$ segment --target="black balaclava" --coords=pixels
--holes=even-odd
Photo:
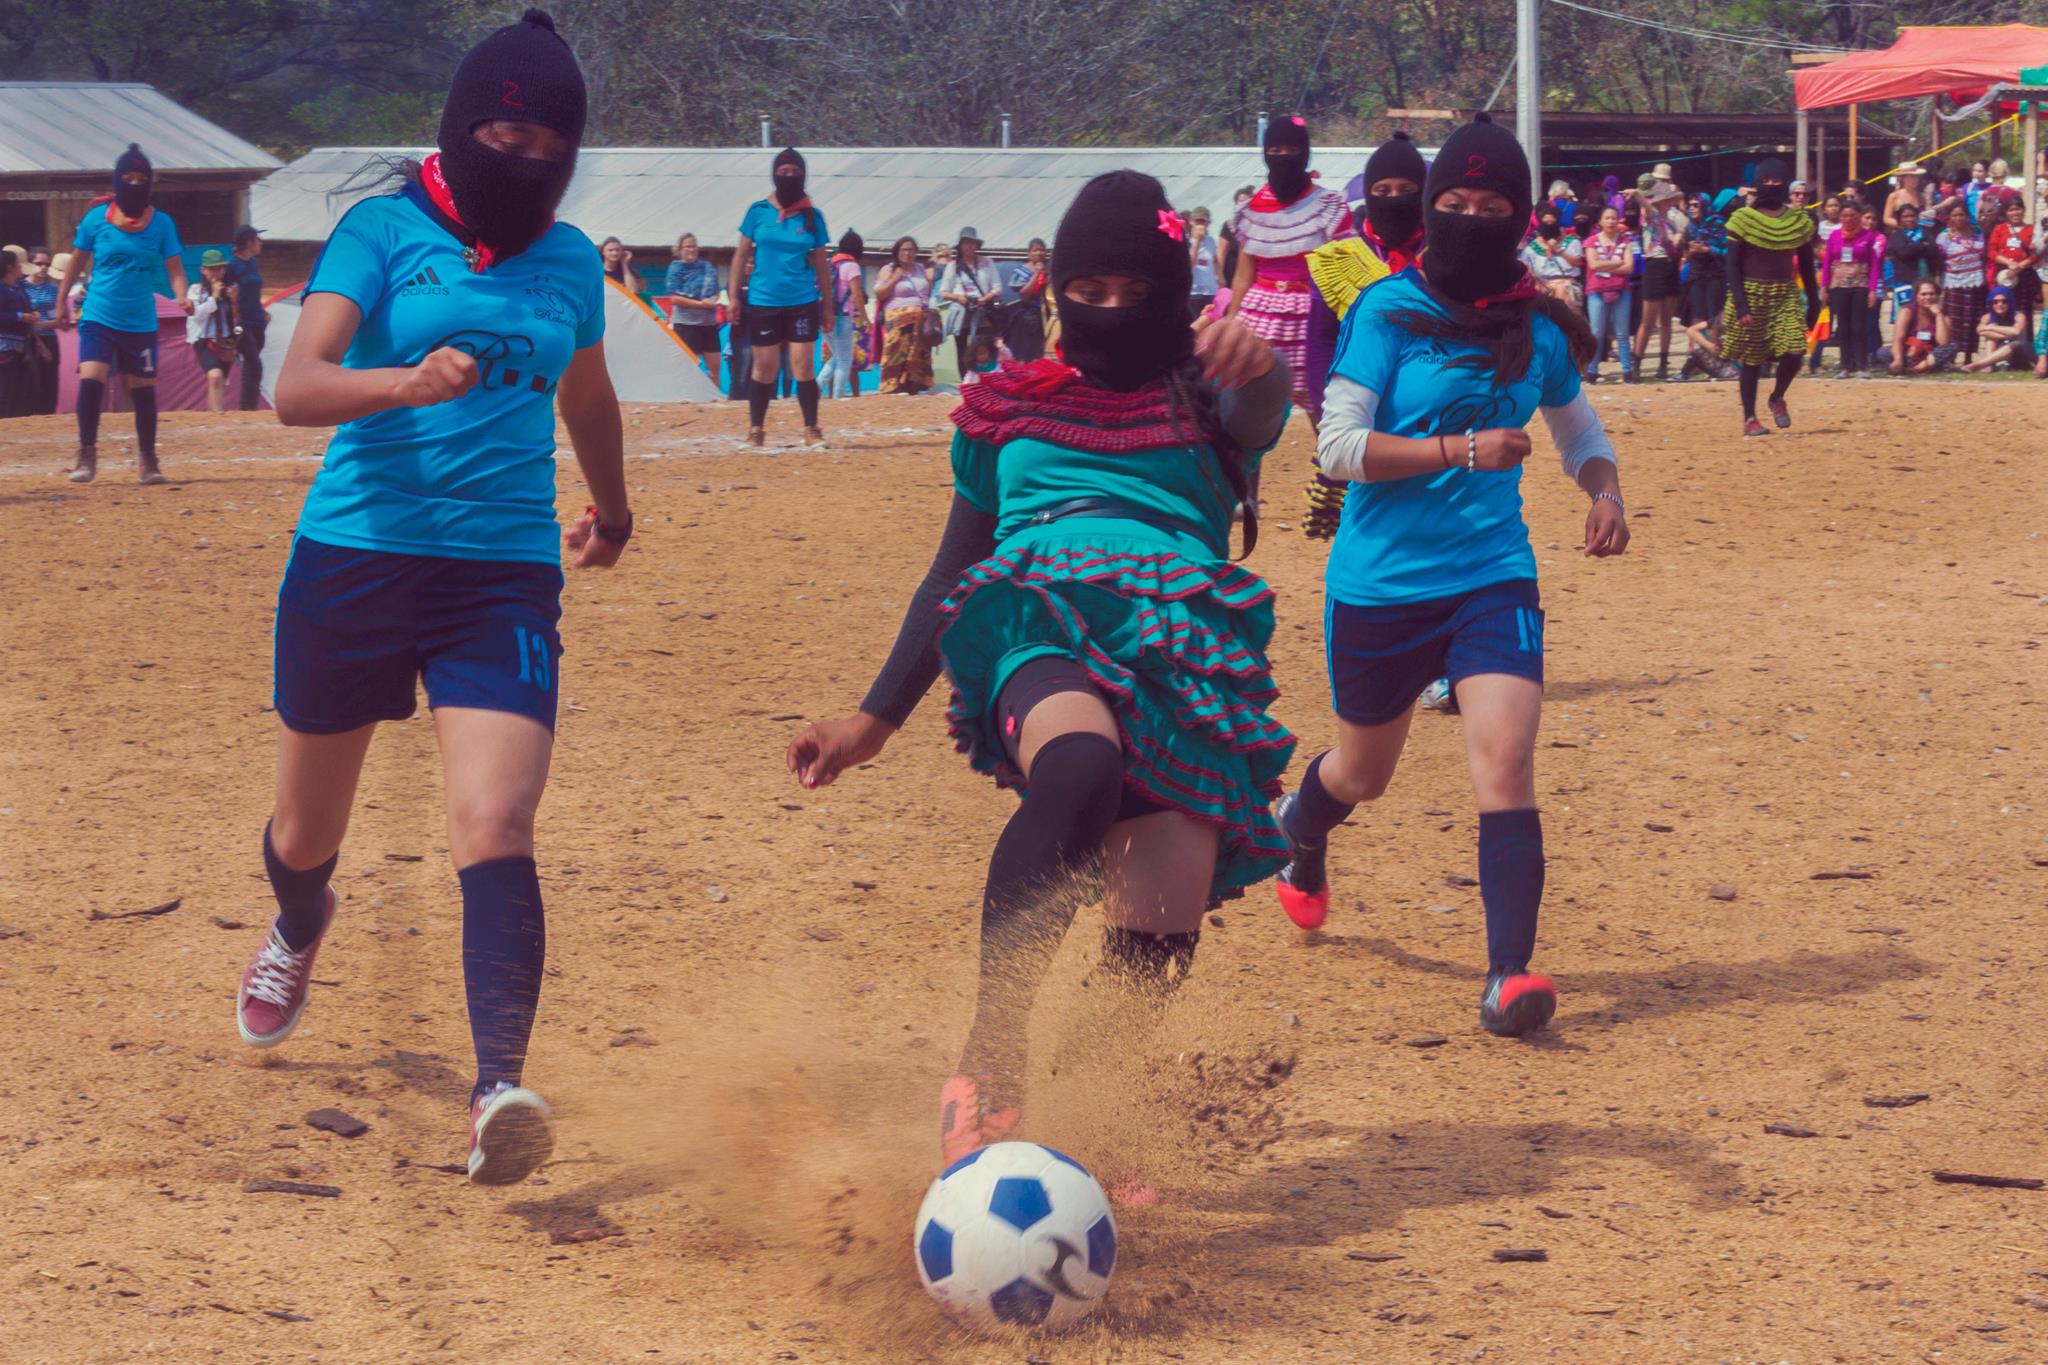
[[[114,168],[113,199],[116,207],[130,219],[138,217],[149,208],[152,198],[154,174],[152,164],[136,143],[131,143],[126,151],[118,157]],[[137,170],[149,177],[143,185],[127,184],[122,177]]]
[[[1187,299],[1192,283],[1192,269],[1180,222],[1156,179],[1125,169],[1098,176],[1083,187],[1062,218],[1054,240],[1052,282],[1059,301],[1062,358],[1091,382],[1118,391],[1132,391],[1155,379],[1192,354],[1194,336],[1188,324]],[[1134,305],[1112,308],[1075,302],[1064,294],[1065,286],[1077,277],[1120,274],[1149,283],[1148,298]]]
[[[1526,270],[1518,254],[1532,211],[1530,170],[1525,154],[1514,136],[1483,113],[1447,137],[1431,166],[1425,184],[1425,249],[1422,268],[1431,287],[1464,304],[1507,292],[1518,284]],[[1446,191],[1456,188],[1492,190],[1508,198],[1510,209],[1503,217],[1440,211],[1434,206]]]
[[[857,257],[861,256],[864,251],[864,240],[855,232],[849,230],[842,235],[837,245],[837,251],[841,254]]]
[[[529,8],[518,22],[496,31],[472,48],[457,68],[442,115],[437,141],[441,168],[463,225],[500,258],[522,252],[546,232],[572,177],[586,118],[586,90],[580,67],[546,12]],[[562,134],[572,146],[561,162],[520,156],[485,145],[471,134],[479,125],[496,119],[541,125]]]
[[[792,208],[804,198],[807,167],[804,157],[793,147],[786,147],[775,157],[771,167],[775,199],[784,208]],[[784,166],[794,166],[797,172],[792,176],[782,176],[779,172]]]
[[[1754,183],[1755,190],[1753,206],[1761,210],[1773,210],[1784,207],[1788,203],[1789,187],[1789,171],[1785,162],[1778,158],[1768,158],[1756,167]],[[1768,180],[1775,184],[1765,184]]]
[[[1380,180],[1393,178],[1410,180],[1420,187],[1428,176],[1428,165],[1407,132],[1396,132],[1391,139],[1377,148],[1367,160],[1364,173],[1366,218],[1381,243],[1392,250],[1406,246],[1423,227],[1422,191],[1398,196],[1381,196],[1372,194],[1372,186]]]
[[[1268,173],[1268,183],[1276,197],[1284,204],[1290,204],[1299,199],[1310,186],[1308,163],[1310,152],[1310,135],[1304,119],[1297,115],[1277,120],[1269,124],[1265,139],[1264,158]],[[1275,147],[1300,148],[1299,156],[1274,156],[1270,150]]]

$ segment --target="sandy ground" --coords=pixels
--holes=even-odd
[[[1103,1320],[1066,1340],[976,1342],[944,1324],[915,1285],[909,1225],[935,1158],[934,1098],[967,1022],[980,870],[1010,803],[950,753],[934,698],[872,769],[807,794],[781,768],[791,730],[858,701],[930,552],[947,499],[945,400],[870,399],[830,407],[831,451],[736,454],[734,409],[636,409],[630,423],[640,535],[618,571],[570,577],[561,741],[540,834],[552,964],[528,1078],[558,1106],[558,1158],[526,1187],[484,1192],[459,1178],[469,1060],[455,898],[428,722],[389,725],[373,747],[308,1022],[275,1057],[249,1055],[231,1024],[232,990],[270,910],[256,843],[270,801],[270,605],[321,437],[255,417],[170,416],[163,443],[170,487],[137,488],[111,421],[101,483],[71,487],[64,418],[0,427],[6,630],[0,672],[0,1360],[120,1360],[2033,1361],[2048,1359],[2048,1192],[1936,1184],[1936,1169],[2048,1178],[2039,1019],[2048,834],[2037,808],[2048,622],[2048,509],[2035,448],[2048,388],[1924,387],[1802,382],[1794,433],[1742,443],[1728,386],[1599,390],[1621,448],[1636,544],[1621,563],[1574,555],[1584,508],[1541,439],[1526,487],[1549,613],[1550,684],[1540,768],[1551,859],[1542,961],[1564,992],[1554,1032],[1534,1045],[1488,1039],[1473,1013],[1484,952],[1458,722],[1423,716],[1393,792],[1338,836],[1338,905],[1326,934],[1300,935],[1261,890],[1221,911],[1191,982],[1152,1033],[1127,1029],[1085,985],[1098,937],[1084,918],[1039,1009],[1030,1132],[1101,1168],[1143,1167],[1167,1197],[1123,1215],[1124,1258]],[[1317,546],[1274,528],[1254,561],[1280,593],[1276,669],[1305,759],[1328,739]],[[1267,480],[1285,524],[1307,445],[1298,423]],[[243,1191],[258,1176],[339,1186],[333,1199]],[[368,1121],[352,1141],[304,1123],[321,1106]],[[1507,1247],[1547,1248],[1544,1264],[1495,1263]]]

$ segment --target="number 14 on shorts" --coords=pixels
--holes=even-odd
[[[551,686],[550,675],[550,645],[546,636],[522,627],[515,627],[519,660],[519,682],[529,683],[546,692]]]

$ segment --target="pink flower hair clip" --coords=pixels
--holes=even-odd
[[[1184,227],[1179,216],[1172,209],[1161,209],[1158,215],[1158,230],[1176,242],[1185,242]]]

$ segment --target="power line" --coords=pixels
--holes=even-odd
[[[1847,50],[1788,40],[1751,38],[1714,31],[1667,23],[1599,8],[1572,0],[1549,0],[1552,4],[1625,23],[1693,38],[1763,48],[1847,55]]]

